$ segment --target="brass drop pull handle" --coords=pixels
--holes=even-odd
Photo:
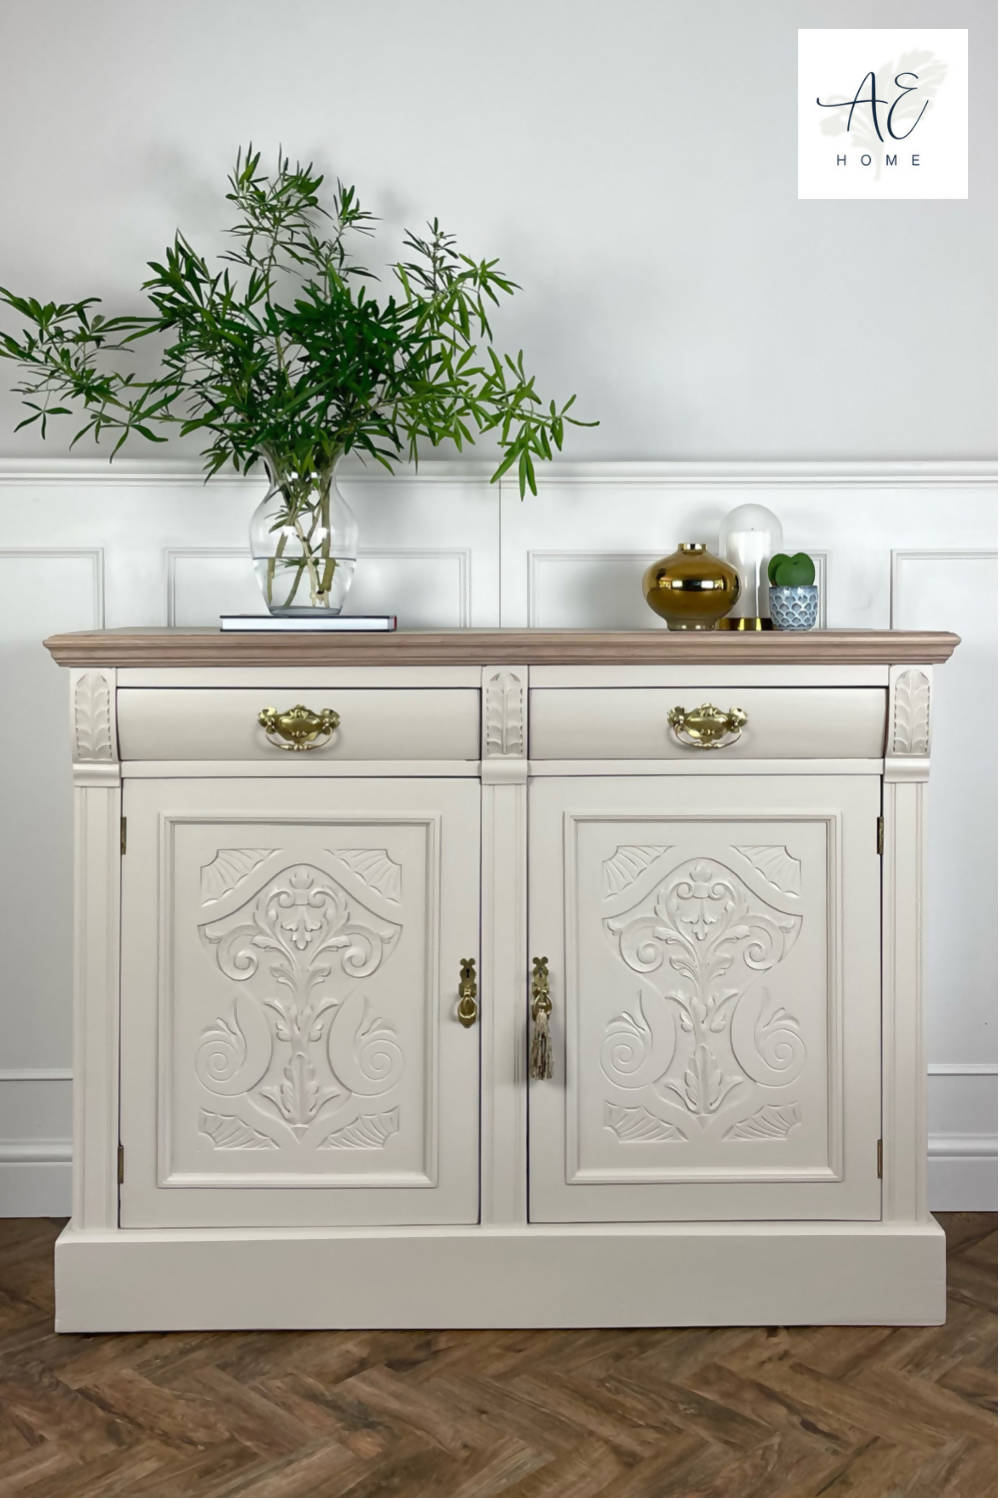
[[[535,1080],[551,1079],[553,1075],[553,1061],[549,1021],[552,1011],[552,1003],[549,988],[548,958],[543,956],[532,958],[531,997],[531,1016],[532,1028],[529,1055],[529,1077]]]
[[[721,710],[708,702],[694,709],[686,710],[681,706],[673,707],[668,716],[668,723],[680,743],[692,748],[705,749],[721,748],[734,744],[740,739],[743,727],[747,721],[747,714],[740,708]]]
[[[295,751],[308,751],[326,745],[340,723],[340,715],[331,709],[323,709],[317,714],[300,703],[282,712],[270,707],[264,708],[258,715],[258,724],[265,730],[269,743],[282,750]]]
[[[474,959],[461,959],[460,963],[459,998],[457,1009],[457,1017],[463,1027],[470,1028],[478,1018],[476,967]]]

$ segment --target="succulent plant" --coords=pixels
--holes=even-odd
[[[772,585],[784,587],[806,586],[815,584],[815,565],[811,557],[802,551],[792,556],[782,553],[773,555],[768,565],[768,579]]]

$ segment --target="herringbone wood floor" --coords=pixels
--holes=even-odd
[[[461,1333],[253,1333],[81,1336],[52,1334],[51,1248],[60,1225],[46,1220],[0,1221],[0,1494],[16,1496],[995,1496],[996,1215],[941,1215],[949,1236],[949,1317],[942,1329],[824,1328]]]

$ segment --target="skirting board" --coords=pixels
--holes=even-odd
[[[930,1148],[928,1198],[930,1211],[995,1211],[997,1207],[997,1168],[996,1137],[931,1137]],[[29,1217],[69,1217],[71,1209],[70,1141],[62,1142],[64,1153],[58,1160],[39,1159],[34,1153],[35,1142],[29,1140],[18,1144],[17,1160],[5,1155],[4,1143],[0,1142],[0,1218]],[[977,1150],[967,1150],[969,1141],[975,1142]]]
[[[959,1143],[968,1142],[970,1137],[931,1137],[932,1150],[928,1162],[928,1201],[932,1211],[996,1211],[998,1206],[998,1166],[995,1137],[990,1150],[969,1152],[961,1149]],[[947,1149],[953,1140],[956,1144],[953,1150]],[[989,1143],[990,1138],[982,1137],[983,1143]]]
[[[27,1160],[5,1159],[0,1154],[0,1218],[69,1217],[72,1198],[71,1167],[67,1152],[65,1160]],[[26,1147],[31,1148],[35,1143],[28,1142]]]
[[[63,1232],[56,1244],[56,1329],[60,1332],[92,1332],[294,1328],[466,1328],[940,1324],[945,1318],[945,1239],[938,1224],[694,1224],[564,1228],[373,1231],[173,1231]]]

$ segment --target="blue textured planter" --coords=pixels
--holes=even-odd
[[[810,630],[816,625],[818,614],[818,589],[816,584],[795,586],[782,586],[772,585],[769,590],[770,610],[774,628],[780,630]]]

